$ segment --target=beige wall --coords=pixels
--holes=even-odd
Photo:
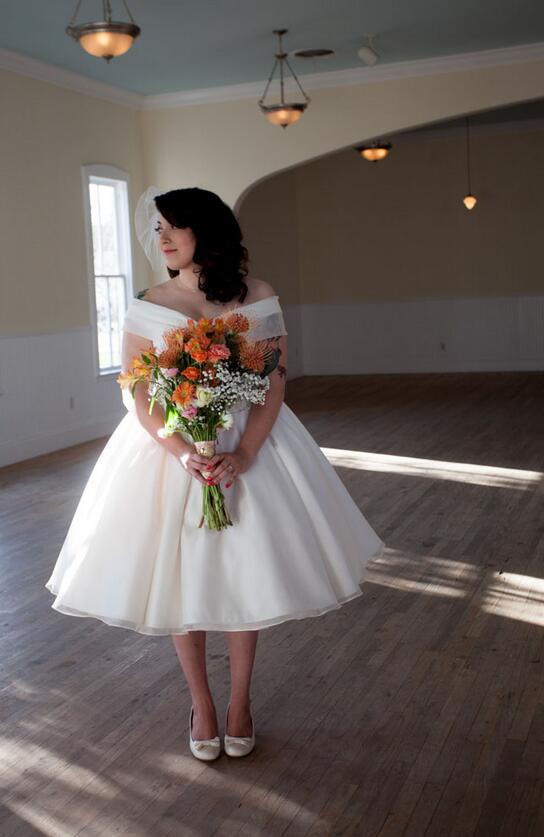
[[[261,114],[255,98],[142,111],[147,181],[163,188],[198,186],[215,190],[233,207],[242,202],[246,191],[268,176],[379,135],[398,131],[461,114],[476,112],[505,104],[537,98],[544,95],[544,61],[531,62],[379,81],[311,91],[312,101],[301,121],[285,130],[269,124]]]
[[[0,70],[0,97],[2,113],[2,130],[0,134],[0,158],[3,164],[0,209],[1,251],[0,331],[7,334],[18,332],[45,332],[76,328],[90,323],[90,315],[81,170],[83,164],[103,163],[117,166],[129,173],[132,203],[144,188],[142,143],[138,111],[15,73]],[[137,282],[148,278],[147,262],[137,245],[134,249],[134,266]]]
[[[394,145],[388,160],[370,164],[349,150],[299,168],[294,175],[297,202],[298,246],[301,302],[308,303],[349,300],[518,294],[544,291],[542,233],[544,214],[544,125],[516,129],[513,123],[508,129],[478,128],[471,135],[471,161],[472,189],[480,201],[470,213],[461,202],[467,191],[465,136],[463,129],[393,138]]]
[[[244,235],[244,242],[248,248],[250,256],[249,275],[270,282],[280,296],[282,305],[296,305],[300,303],[300,272],[298,259],[299,237],[300,232],[297,213],[294,175],[290,172],[280,174],[265,181],[248,194],[241,206],[238,216]]]
[[[461,202],[467,191],[465,129],[439,129],[394,136],[391,155],[381,163],[364,162],[353,150],[342,151],[263,181],[247,194],[239,214],[254,261],[254,274],[271,282],[287,303],[347,302],[368,299],[403,299],[543,293],[544,287],[542,268],[542,227],[544,216],[544,123],[493,124],[471,129],[471,185],[479,203],[470,213]]]
[[[316,90],[312,91],[312,102],[302,121],[285,131],[267,124],[253,99],[139,111],[12,72],[0,71],[0,88],[3,128],[0,137],[0,154],[5,166],[0,213],[2,231],[0,329],[4,334],[68,330],[89,324],[90,318],[80,165],[100,162],[121,167],[131,175],[131,211],[140,192],[152,182],[164,189],[197,184],[216,191],[241,215],[253,242],[253,272],[271,280],[293,303],[297,298],[295,275],[303,276],[303,296],[321,292],[331,269],[324,252],[312,245],[322,194],[306,216],[305,189],[313,190],[311,169],[294,170],[312,159],[323,174],[330,164],[338,168],[337,151],[374,136],[458,114],[542,96],[544,85],[544,61],[540,61]],[[390,239],[382,232],[376,239],[372,257],[385,279],[385,292],[397,292],[400,280],[395,260],[388,253]],[[256,235],[256,219],[248,209],[258,199],[250,194],[255,183],[265,190],[274,218],[275,239],[266,230]],[[395,218],[406,250],[419,259],[427,258],[421,247],[421,224],[414,240],[412,207],[401,225]],[[152,277],[138,243],[134,241],[135,284],[138,289],[167,276]],[[349,265],[341,264],[348,295],[363,282],[367,293],[378,293],[366,270],[355,275]],[[345,151],[338,182],[328,186],[343,195],[342,181],[350,178],[350,169],[363,175],[349,151]],[[359,211],[352,221],[333,222],[339,231],[360,234]],[[422,292],[431,285],[426,265],[420,276],[410,278]],[[299,257],[292,231],[295,212],[304,244]],[[392,177],[402,158],[398,154],[381,176]],[[450,242],[424,240],[437,253]],[[353,183],[345,183],[352,201],[360,202]],[[264,186],[266,179],[280,171],[284,179]],[[383,193],[376,203],[381,213],[387,205]],[[491,223],[484,233],[494,239]],[[482,233],[473,247],[482,248]],[[301,194],[302,204],[292,203]]]

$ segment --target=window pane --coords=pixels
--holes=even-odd
[[[132,282],[131,276],[130,225],[126,180],[100,172],[91,172],[88,166],[88,194],[90,209],[90,232],[93,262],[94,296],[96,323],[96,351],[98,358],[98,372],[102,374],[116,373],[121,369],[122,329]]]
[[[111,353],[111,360],[110,365],[116,367],[121,366],[121,354],[122,330],[124,315],[126,308],[125,278],[121,276],[110,277],[110,291],[109,295],[110,303]]]
[[[117,218],[115,202],[116,192],[114,185],[91,182],[90,187],[90,198],[94,267],[95,275],[119,274],[121,270],[117,224]]]
[[[123,319],[126,305],[125,276],[120,276],[95,276],[99,366],[101,371],[121,366],[121,348]]]

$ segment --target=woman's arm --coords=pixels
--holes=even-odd
[[[255,456],[268,435],[274,424],[284,399],[287,368],[287,335],[257,341],[259,345],[263,344],[279,351],[279,358],[278,365],[269,375],[270,387],[266,394],[264,404],[251,404],[246,425],[237,449],[247,455],[252,460]]]
[[[157,435],[157,431],[164,426],[165,416],[164,411],[158,402],[155,402],[151,415],[149,413],[149,402],[147,390],[148,382],[140,381],[135,384],[134,395],[134,403],[135,413],[140,424],[152,437],[158,443],[177,458],[194,449],[178,432],[167,438],[162,438]],[[125,374],[131,367],[134,356],[139,356],[142,352],[151,348],[154,344],[147,339],[135,334],[125,331],[123,335],[122,348],[122,370]],[[131,390],[127,390],[127,397],[132,399]]]

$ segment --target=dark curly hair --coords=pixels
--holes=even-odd
[[[240,303],[244,300],[248,291],[248,287],[244,280],[248,273],[248,250],[242,243],[242,230],[231,208],[214,192],[197,187],[188,187],[169,191],[154,197],[156,207],[162,216],[172,225],[183,228],[190,227],[195,235],[196,242],[193,260],[200,267],[198,284],[200,289],[206,293],[206,299],[222,302],[228,302],[238,296]],[[178,275],[178,270],[166,267],[171,278]]]

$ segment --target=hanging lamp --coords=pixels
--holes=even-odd
[[[108,62],[113,58],[126,53],[131,47],[141,31],[135,23],[125,0],[122,1],[131,22],[112,21],[111,3],[107,0],[103,0],[102,6],[103,10],[103,20],[76,25],[76,19],[83,0],[79,0],[70,23],[66,28],[66,33],[77,41],[86,52],[95,57],[103,58]]]
[[[477,198],[471,193],[470,170],[470,159],[469,136],[469,120],[467,115],[466,120],[466,154],[467,168],[468,190],[468,194],[463,199],[463,203],[468,210],[472,210],[477,202]]]
[[[287,53],[283,52],[282,37],[288,30],[284,29],[273,30],[273,34],[277,35],[279,40],[279,50],[275,55],[275,61],[263,94],[258,103],[262,112],[266,115],[269,122],[274,125],[281,125],[282,129],[299,120],[311,99],[306,95],[287,59]],[[283,65],[284,61],[287,66],[306,100],[305,102],[294,102],[286,103],[284,96],[284,72]],[[268,105],[264,103],[268,90],[279,61],[280,71],[280,102]]]
[[[369,145],[364,144],[359,146],[355,146],[355,150],[365,159],[372,162],[377,162],[385,159],[388,155],[392,147],[392,144],[387,142],[382,142],[377,140]]]

